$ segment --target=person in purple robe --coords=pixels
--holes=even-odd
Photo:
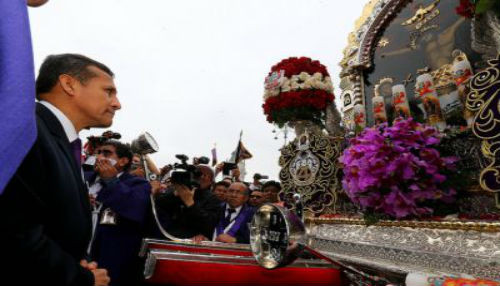
[[[252,219],[255,209],[246,204],[249,198],[249,188],[244,183],[236,182],[231,184],[226,194],[226,203],[219,216],[219,221],[214,231],[213,238],[214,241],[229,243],[249,243],[250,237],[250,232],[248,226]]]
[[[143,178],[132,175],[128,172],[132,162],[133,154],[129,146],[115,140],[109,140],[96,149],[96,156],[95,171],[86,174],[90,186],[89,191],[93,207],[93,239],[91,245],[90,254],[100,267],[107,269],[111,280],[110,285],[139,285],[142,280],[142,264],[138,255],[142,240],[146,234],[151,211],[150,196],[151,186],[148,181]]]

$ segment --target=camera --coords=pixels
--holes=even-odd
[[[191,189],[195,187],[197,188],[200,186],[200,182],[201,172],[195,165],[191,165],[187,163],[189,157],[183,154],[179,154],[175,157],[181,161],[181,163],[175,163],[173,166],[174,170],[171,175],[171,183],[174,184],[184,185]]]
[[[237,165],[236,163],[224,162],[223,164],[223,168],[222,170],[223,176],[228,176],[230,175],[230,171],[234,169],[237,169]]]
[[[107,131],[101,134],[101,136],[91,136],[87,137],[87,139],[92,149],[93,150],[94,150],[108,140],[113,139],[119,140],[121,138],[121,134],[116,132],[109,131]]]
[[[262,175],[258,173],[255,173],[253,177],[255,181],[256,180],[263,180],[261,179],[266,180],[270,178],[266,175]]]

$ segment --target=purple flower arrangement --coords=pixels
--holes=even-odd
[[[398,120],[390,127],[386,124],[366,129],[358,136],[350,141],[350,145],[344,152],[340,160],[344,166],[344,172],[343,187],[350,199],[365,211],[384,214],[397,219],[414,217],[431,216],[433,212],[433,205],[454,203],[456,191],[446,185],[447,175],[455,171],[456,157],[442,157],[436,148],[440,141],[440,134],[436,129],[416,122],[411,118]]]

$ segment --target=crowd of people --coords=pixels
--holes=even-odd
[[[86,180],[89,186],[89,196],[94,215],[94,233],[89,252],[98,264],[108,269],[111,278],[117,285],[140,279],[140,260],[138,255],[142,239],[146,237],[161,238],[162,234],[152,217],[150,193],[155,200],[156,210],[161,226],[168,234],[181,239],[191,239],[195,242],[208,241],[215,241],[223,243],[249,243],[250,237],[249,226],[256,208],[265,203],[279,203],[280,182],[272,181],[261,181],[268,176],[255,174],[252,182],[240,182],[239,169],[234,169],[219,181],[215,181],[216,176],[225,168],[222,162],[213,168],[194,158],[191,166],[196,169],[193,179],[193,185],[176,183],[172,175],[176,172],[188,172],[184,170],[175,170],[171,164],[159,169],[148,155],[133,154],[130,145],[111,138],[120,138],[120,134],[108,131],[101,136],[89,137],[83,163]],[[146,173],[152,173],[154,180],[146,179]]]

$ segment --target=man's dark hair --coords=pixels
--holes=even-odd
[[[114,76],[113,72],[108,67],[101,63],[82,55],[76,54],[60,54],[58,55],[51,55],[46,58],[40,67],[39,74],[36,81],[36,88],[37,100],[40,94],[50,92],[55,85],[56,85],[60,75],[65,74],[69,75],[78,79],[83,85],[90,79],[98,75],[88,69],[89,66],[94,66],[107,73],[112,77]]]
[[[107,140],[100,146],[113,146],[115,147],[118,158],[128,158],[129,162],[124,166],[124,170],[122,171],[128,171],[132,163],[133,152],[128,144],[121,143],[120,141],[114,140]]]
[[[210,180],[212,184],[213,184],[215,176],[214,171],[209,166],[203,165],[196,165],[196,168],[201,172],[210,176]]]
[[[278,182],[272,180],[270,181],[266,181],[268,182],[264,183],[261,189],[262,190],[263,190],[267,187],[272,186],[276,188],[277,188],[278,191],[281,191],[281,184]]]
[[[229,188],[230,185],[231,184],[225,181],[220,181],[216,183],[215,182],[214,188],[220,185],[225,187],[228,188]]]

